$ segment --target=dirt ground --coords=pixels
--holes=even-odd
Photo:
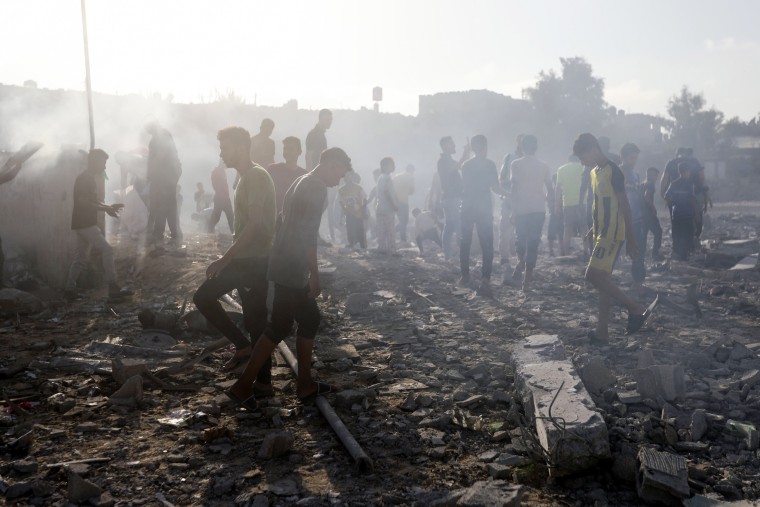
[[[583,283],[584,264],[579,255],[549,258],[544,244],[531,294],[500,283],[503,270],[495,260],[494,299],[480,298],[471,287],[457,287],[458,267],[443,261],[438,249],[421,257],[410,247],[393,257],[332,247],[320,249],[325,290],[320,305],[324,316],[315,351],[314,370],[319,379],[340,387],[327,398],[372,461],[373,469],[361,472],[317,409],[297,403],[292,373],[278,353],[274,371],[277,396],[252,413],[229,403],[223,391],[237,376],[219,371],[232,350],[222,348],[201,362],[176,374],[166,373],[219,337],[184,322],[172,331],[172,344],[148,351],[137,315],[143,308],[179,313],[203,279],[206,267],[226,243],[208,235],[189,235],[185,250],[153,256],[119,245],[119,271],[137,292],[129,301],[109,302],[103,292],[92,291],[83,299],[67,303],[49,288],[31,291],[47,304],[42,314],[9,316],[0,321],[0,384],[4,401],[0,485],[9,505],[65,505],[77,498],[75,474],[99,489],[92,505],[456,505],[458,492],[494,475],[489,466],[502,453],[518,457],[504,479],[521,487],[523,505],[639,505],[631,455],[643,445],[686,457],[691,493],[722,500],[760,500],[760,453],[741,436],[723,429],[728,419],[760,424],[760,387],[741,378],[759,367],[760,316],[757,269],[740,274],[715,266],[724,240],[756,238],[760,220],[742,204],[740,215],[727,206],[713,213],[709,250],[688,262],[649,266],[646,289],[634,295],[644,302],[663,292],[677,306],[662,306],[641,333],[626,337],[624,312],[617,308],[611,321],[611,344],[594,346],[586,338],[595,321],[596,295]],[[524,337],[536,334],[558,334],[577,368],[599,356],[616,380],[606,390],[592,395],[609,428],[612,456],[595,467],[567,478],[551,479],[528,439],[524,407],[514,398],[510,351]],[[634,372],[650,354],[658,363],[684,366],[685,394],[669,404],[647,399],[625,404],[617,393],[635,388]],[[143,397],[132,406],[108,402],[120,386],[111,373],[111,360],[118,355],[161,376],[163,388],[145,378]],[[292,434],[292,447],[273,459],[258,456],[266,436],[275,432]],[[690,440],[692,413],[704,409],[709,424],[698,448],[677,445]],[[627,289],[630,285],[630,262],[623,261],[613,276]],[[695,291],[702,318],[690,314],[689,286]],[[479,279],[478,256],[474,254],[473,279]]]

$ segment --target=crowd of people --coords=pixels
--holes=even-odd
[[[393,177],[397,165],[391,156],[380,160],[369,195],[365,192],[347,154],[338,147],[329,148],[325,133],[332,123],[332,112],[322,109],[317,125],[306,136],[306,168],[298,165],[303,152],[300,139],[289,135],[282,142],[283,162],[275,163],[274,122],[266,118],[254,137],[241,127],[229,127],[218,132],[220,162],[211,172],[212,195],[199,183],[195,194],[196,212],[205,217],[206,230],[212,232],[224,212],[234,241],[226,252],[206,269],[206,279],[193,295],[195,306],[234,345],[235,351],[223,368],[228,371],[246,365],[241,377],[226,393],[239,404],[250,409],[258,399],[274,395],[271,380],[271,354],[278,343],[295,329],[299,367],[297,396],[305,401],[333,389],[312,379],[309,364],[321,315],[315,299],[321,292],[316,247],[328,242],[319,235],[324,217],[333,242],[338,225],[345,228],[345,247],[367,250],[369,234],[376,243],[379,255],[397,255],[398,243],[410,248],[410,236],[422,256],[431,243],[437,245],[444,262],[458,261],[461,285],[471,285],[473,237],[476,233],[481,259],[476,294],[491,298],[494,253],[499,252],[503,285],[518,285],[524,293],[531,291],[544,230],[552,256],[556,242],[561,256],[575,254],[588,262],[584,279],[599,292],[598,326],[588,334],[592,341],[603,343],[609,341],[608,316],[613,303],[628,309],[627,334],[641,329],[657,305],[657,298],[646,307],[620,288],[610,276],[624,246],[631,259],[632,289],[640,288],[646,278],[647,235],[653,233],[652,262],[662,261],[662,231],[654,199],[658,169],[650,166],[642,183],[636,171],[640,150],[634,143],[624,143],[618,155],[609,152],[609,141],[585,132],[576,139],[567,163],[554,170],[539,158],[539,141],[533,134],[518,135],[515,152],[505,156],[499,168],[488,156],[488,139],[481,134],[468,139],[458,160],[455,141],[449,135],[439,140],[441,152],[426,209],[409,208],[416,185],[413,165]],[[680,149],[662,172],[659,190],[669,209],[673,239],[672,258],[683,260],[698,246],[703,214],[710,202],[702,166],[689,149]],[[117,283],[112,250],[96,223],[99,211],[117,217],[123,204],[107,205],[96,196],[95,178],[104,171],[108,154],[97,148],[89,152],[86,170],[76,179],[72,225],[77,237],[77,254],[68,276],[67,293],[71,294],[92,249],[99,250],[111,297],[130,295]],[[133,187],[147,190],[145,201],[150,211],[148,234],[153,241],[162,241],[168,224],[171,242],[181,241],[176,188],[181,169],[171,133],[152,123],[145,185],[133,179]],[[236,289],[242,303],[245,332],[238,328],[223,309],[218,299]],[[226,169],[235,170],[234,196],[229,191]],[[494,210],[500,210],[500,223],[494,223]]]

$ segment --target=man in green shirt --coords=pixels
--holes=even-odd
[[[241,127],[229,127],[219,131],[220,154],[225,165],[237,171],[240,181],[235,190],[234,207],[233,243],[223,256],[209,265],[206,272],[207,278],[196,292],[193,299],[198,309],[210,323],[235,345],[236,352],[223,368],[226,372],[249,360],[251,352],[251,342],[227,315],[217,299],[236,288],[241,298],[246,330],[250,336],[258,337],[267,326],[267,312],[266,303],[268,286],[267,277],[268,259],[275,231],[276,209],[274,183],[266,170],[251,161],[250,154],[251,141],[249,133]],[[270,367],[261,368],[258,380],[261,385],[271,386]]]
[[[564,217],[564,232],[560,247],[561,256],[569,253],[571,238],[578,233],[583,238],[586,232],[585,219],[581,203],[581,187],[584,168],[575,155],[571,155],[568,163],[561,166],[557,171],[557,177],[555,207],[557,213],[562,212]]]

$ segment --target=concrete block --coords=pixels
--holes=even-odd
[[[682,365],[654,365],[646,368],[642,368],[632,371],[637,384],[637,390],[643,398],[647,398],[655,400],[660,397],[667,401],[671,401],[683,399],[686,393],[684,371]]]
[[[539,441],[545,450],[551,454],[556,468],[551,468],[551,475],[558,476],[571,474],[595,465],[599,460],[610,457],[610,451],[607,427],[571,362],[566,359],[564,348],[556,335],[538,335],[529,337],[526,341],[513,349],[512,362],[515,374],[515,383],[526,413],[532,419]],[[557,398],[551,409],[551,417],[560,426],[565,425],[565,432],[550,421],[549,409],[555,394]]]

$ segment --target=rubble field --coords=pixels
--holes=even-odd
[[[220,338],[193,309],[192,294],[204,278],[206,268],[230,239],[205,235],[190,236],[181,250],[137,254],[125,245],[118,245],[119,270],[137,293],[129,301],[111,302],[98,290],[70,303],[48,288],[0,292],[0,395],[3,399],[0,493],[8,504],[29,505],[424,505],[640,505],[644,502],[696,506],[743,500],[747,506],[760,499],[760,306],[757,262],[759,217],[724,209],[714,215],[703,239],[704,251],[687,262],[649,264],[646,288],[635,294],[642,302],[661,297],[656,313],[640,333],[624,336],[626,313],[617,307],[611,319],[611,343],[602,346],[590,343],[587,332],[595,327],[596,294],[584,285],[581,255],[550,258],[542,251],[530,294],[499,284],[503,270],[496,259],[493,300],[477,296],[474,288],[457,286],[458,267],[443,261],[437,249],[422,256],[409,247],[396,256],[320,247],[323,276],[322,323],[315,350],[314,374],[340,389],[326,397],[369,458],[360,468],[315,406],[301,406],[295,396],[294,375],[278,351],[273,372],[276,398],[261,401],[255,412],[232,405],[223,392],[238,375],[219,371],[232,352],[228,346],[189,361]],[[623,260],[613,275],[624,288],[630,287],[630,262]]]

